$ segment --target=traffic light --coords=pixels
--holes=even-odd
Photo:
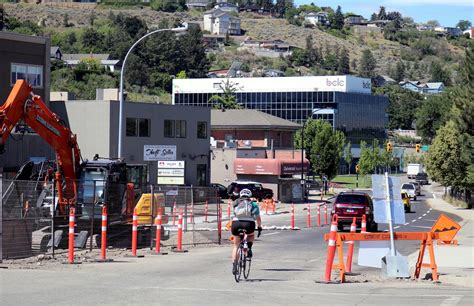
[[[355,168],[357,173],[360,171],[360,166],[357,164]]]
[[[390,153],[391,151],[392,153],[392,146],[391,142],[387,142],[386,147],[386,151]]]
[[[421,144],[416,144],[416,151],[418,154],[421,150]]]

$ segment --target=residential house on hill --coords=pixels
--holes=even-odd
[[[391,22],[391,20],[375,20],[367,23],[367,27],[373,27],[382,28],[386,26],[387,24]]]
[[[213,2],[210,0],[189,0],[185,3],[189,10],[190,9],[205,9]]]
[[[321,12],[314,13],[316,12],[311,12],[305,15],[304,17],[305,21],[309,22],[310,24],[317,25],[322,25],[326,26],[329,25],[329,20],[328,13],[326,12],[321,11]]]
[[[57,46],[51,46],[50,51],[50,59],[53,60],[62,60],[62,53],[59,47]]]
[[[208,31],[212,34],[216,34],[221,35],[219,34],[240,35],[241,33],[240,22],[240,18],[232,16],[232,15],[219,9],[213,9],[206,12],[203,16],[204,30]]]
[[[70,67],[74,67],[78,65],[82,60],[89,59],[95,59],[99,61],[101,66],[102,66],[106,67],[109,71],[114,72],[117,68],[118,63],[120,62],[119,60],[115,60],[110,58],[110,54],[94,54],[90,53],[92,54],[63,54],[62,58],[66,65]]]
[[[433,82],[423,83],[419,81],[403,81],[399,83],[400,87],[417,92],[421,93],[422,94],[437,94],[442,92],[446,89],[445,88],[444,84],[441,82]]]
[[[221,3],[217,3],[214,7],[215,9],[219,9],[222,11],[230,13],[238,13],[239,11],[239,7],[236,5],[231,3],[225,2],[219,2]]]
[[[272,13],[270,9],[262,7],[256,4],[253,4],[249,5],[245,5],[239,8],[240,11],[251,12],[256,13],[260,15],[271,15],[271,13]]]
[[[474,27],[471,27],[471,28],[464,31],[463,30],[463,34],[468,34],[470,39],[473,39],[474,35]]]
[[[353,25],[360,25],[367,24],[367,22],[364,18],[363,16],[359,15],[348,15],[344,20],[345,24],[350,26]]]
[[[462,30],[459,28],[452,27],[448,27],[438,26],[440,27],[435,27],[434,30],[437,33],[441,35],[445,35],[454,37],[458,37],[462,35]]]
[[[295,47],[281,40],[263,40],[261,41],[257,40],[247,39],[241,43],[239,49],[243,49],[248,50],[254,53],[258,56],[277,57],[282,56],[286,57],[291,55],[292,51]]]

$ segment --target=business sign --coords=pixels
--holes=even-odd
[[[184,169],[185,167],[185,162],[183,161],[165,161],[162,160],[158,161],[158,169]]]
[[[172,161],[176,160],[176,146],[174,145],[144,145],[144,161],[156,161],[167,160]]]
[[[185,173],[184,169],[158,169],[158,176],[184,176],[185,174]]]
[[[162,184],[177,185],[184,185],[184,177],[158,177],[158,184]]]

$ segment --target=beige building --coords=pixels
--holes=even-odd
[[[219,35],[223,34],[236,35],[241,35],[240,18],[232,16],[232,15],[219,9],[213,9],[206,12],[203,16],[204,31],[208,31],[212,34],[216,34]]]

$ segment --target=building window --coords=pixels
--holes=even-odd
[[[17,80],[21,79],[25,80],[34,88],[43,88],[43,66],[39,65],[16,64],[12,63],[11,66],[11,85],[13,86]]]
[[[150,123],[150,119],[140,118],[126,118],[126,136],[133,137],[150,137],[150,129],[151,125]]]
[[[206,186],[207,184],[207,165],[205,164],[197,164],[197,185],[200,186]]]
[[[176,120],[175,122],[176,138],[186,138],[186,121],[184,120]]]
[[[207,122],[197,122],[197,137],[201,139],[206,139],[207,137]]]
[[[169,138],[174,138],[175,134],[174,124],[174,120],[164,120],[164,137]]]

